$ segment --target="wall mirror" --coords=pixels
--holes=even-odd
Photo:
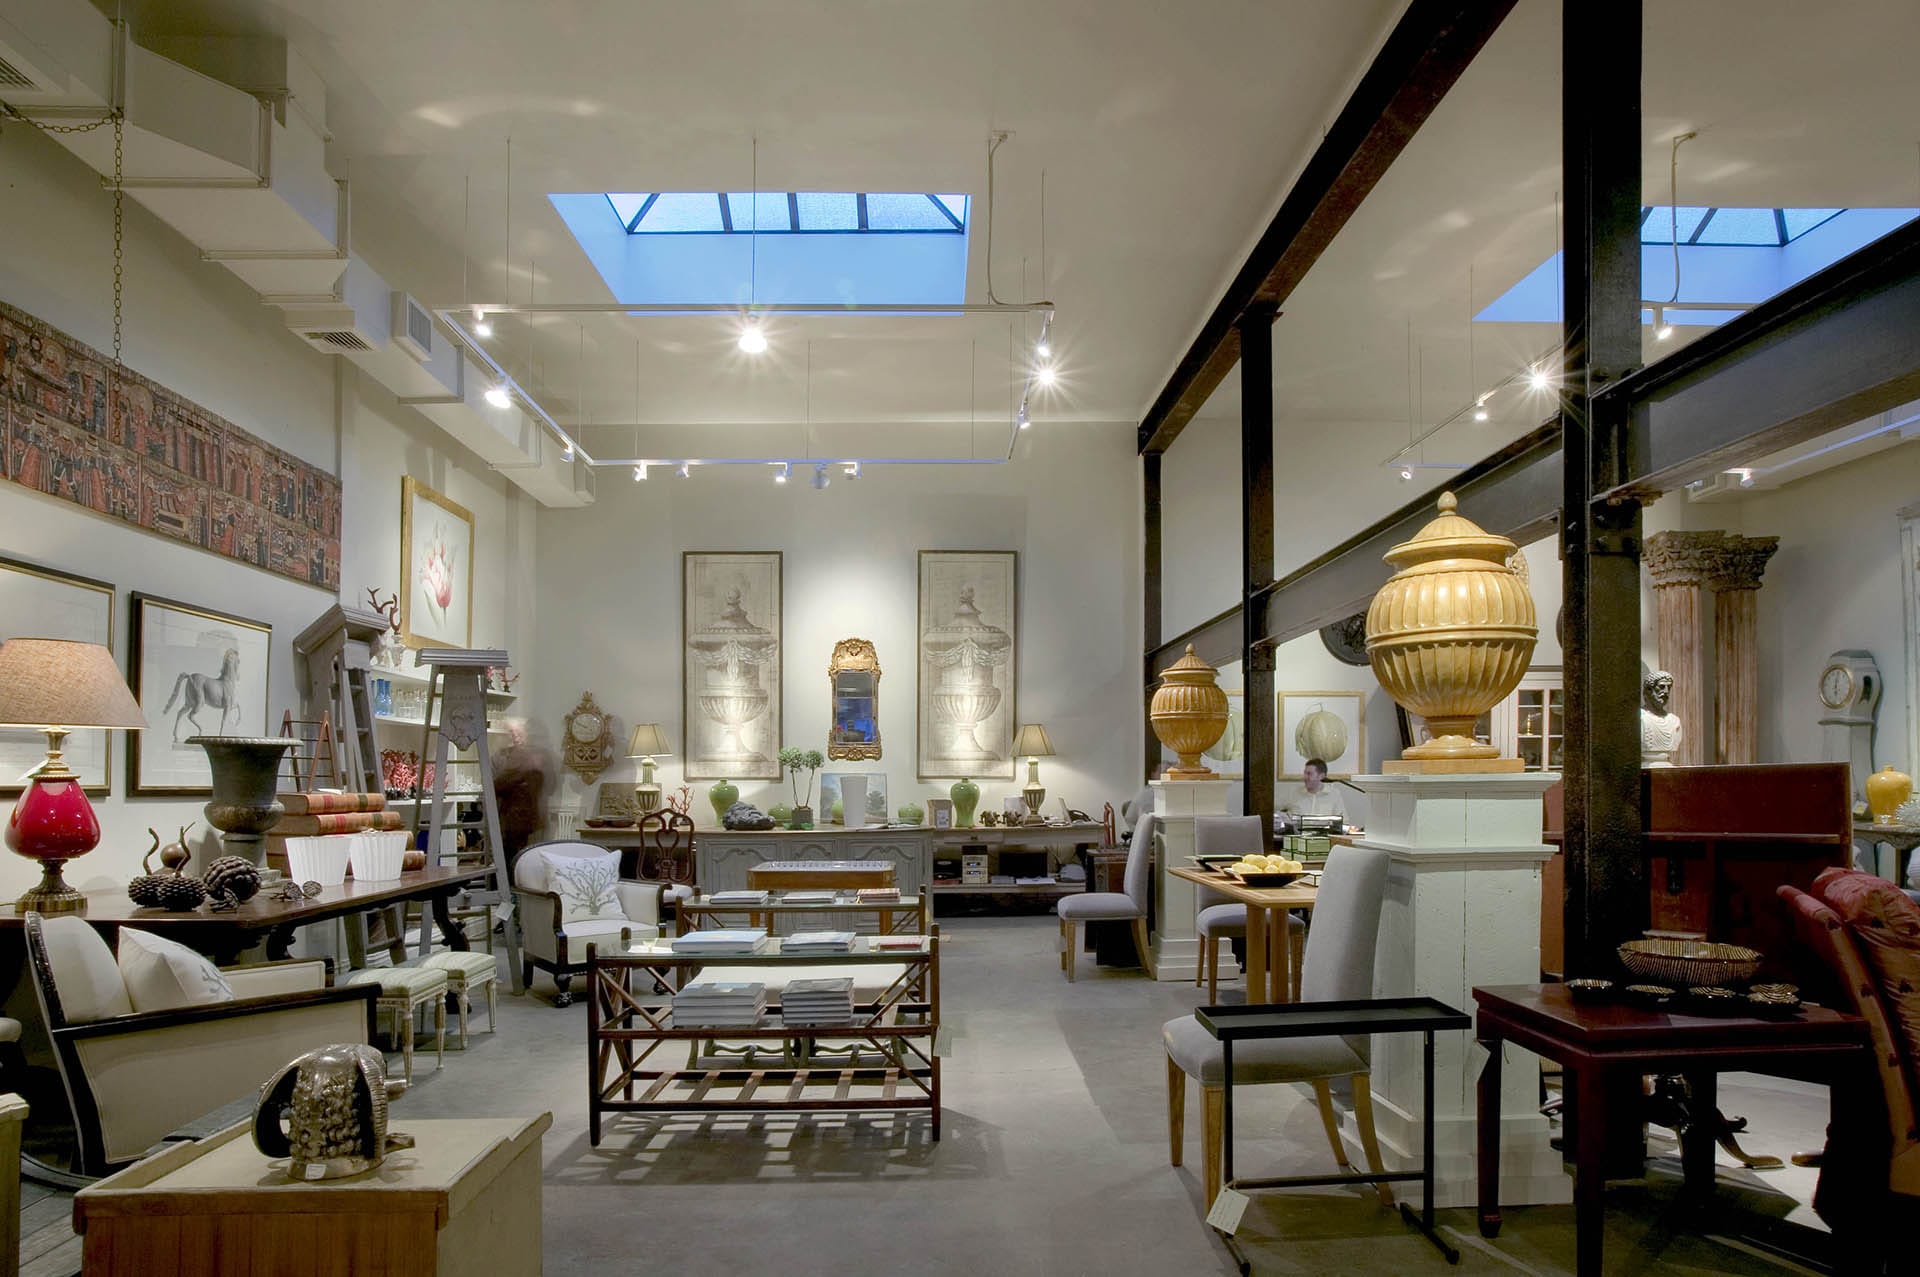
[[[865,639],[851,638],[836,643],[829,668],[832,715],[830,727],[828,757],[838,760],[877,760],[881,758],[881,740],[878,724],[878,684],[881,674],[874,645]]]

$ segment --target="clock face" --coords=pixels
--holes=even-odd
[[[1847,704],[1853,695],[1854,681],[1853,672],[1844,665],[1834,664],[1828,666],[1822,673],[1820,681],[1820,694],[1823,702],[1829,709],[1838,709]]]
[[[575,740],[583,744],[597,741],[604,733],[604,720],[600,714],[592,712],[584,712],[575,715],[570,723],[570,733]]]

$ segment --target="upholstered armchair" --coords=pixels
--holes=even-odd
[[[588,945],[624,949],[635,940],[652,940],[660,934],[663,883],[620,879],[620,853],[580,841],[558,840],[528,846],[514,863],[515,902],[522,929],[522,983],[530,987],[535,967],[548,972],[556,982],[556,1007],[571,1005],[571,977],[586,971]]]
[[[93,1177],[136,1159],[176,1129],[251,1094],[288,1061],[309,1050],[334,1043],[369,1043],[373,1035],[377,989],[366,987],[327,988],[323,961],[289,961],[220,970],[232,998],[158,1010],[136,1011],[137,996],[109,944],[82,917],[26,915],[26,945],[37,999],[73,1113],[77,1144],[75,1172]]]

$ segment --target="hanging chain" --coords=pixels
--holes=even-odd
[[[46,134],[67,135],[90,133],[110,124],[113,130],[113,350],[115,366],[123,366],[122,355],[124,273],[124,115],[117,109],[102,117],[83,124],[56,124],[34,119],[8,106],[6,115]]]

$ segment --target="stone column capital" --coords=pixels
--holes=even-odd
[[[1713,591],[1758,590],[1766,564],[1778,549],[1778,536],[1751,537],[1727,536],[1722,543],[1711,551],[1708,575],[1709,583]]]
[[[1656,533],[1644,539],[1641,560],[1655,587],[1704,584],[1717,560],[1718,549],[1729,537],[1724,531],[1682,531],[1670,530]]]

